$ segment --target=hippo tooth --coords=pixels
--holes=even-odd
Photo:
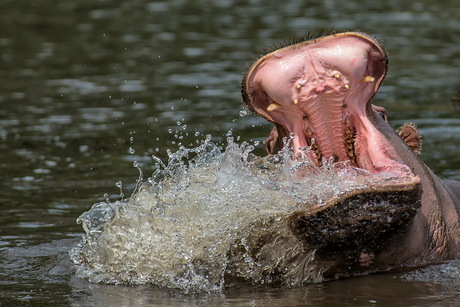
[[[349,84],[345,84],[345,88],[348,89],[349,89]]]
[[[315,138],[311,138],[311,148],[316,154],[318,151],[318,143],[317,145],[316,140]]]
[[[298,103],[298,99],[293,99],[293,103],[296,104]]]
[[[317,162],[318,162],[318,166],[321,167],[322,165],[322,154],[318,147],[318,144],[315,138],[311,138],[310,140],[311,144],[311,150],[315,153]],[[313,135],[313,133],[309,127],[307,129],[307,133],[309,133],[309,130]]]
[[[307,134],[310,136],[314,135],[313,134],[312,130],[308,127],[307,130]]]
[[[319,149],[315,149],[317,150],[314,150],[316,157],[317,163],[318,161],[318,166],[321,167],[322,165],[322,154]]]
[[[349,149],[348,152],[348,156],[353,157],[355,156],[353,149]]]
[[[352,163],[356,163],[356,156],[352,156],[350,159]]]
[[[343,104],[343,108],[345,109],[349,106],[347,104]]]
[[[303,118],[303,121],[308,121],[308,117],[307,116],[303,116],[302,120]]]
[[[299,83],[296,87],[298,88],[296,89],[299,89],[303,86],[300,84]]]
[[[338,73],[334,75],[334,78],[338,79],[339,77],[340,79],[340,75]]]
[[[354,149],[353,143],[352,142],[348,142],[348,139],[346,143],[345,141],[345,147],[346,145],[347,149],[352,150]]]
[[[350,121],[349,123],[349,116],[346,116],[344,120],[344,123],[345,125],[349,125]]]
[[[363,76],[362,80],[361,78],[361,83],[370,82],[376,81],[375,80],[375,78],[371,76]]]
[[[270,112],[275,110],[281,107],[280,105],[276,103],[274,103],[270,104],[267,108],[267,111]]]

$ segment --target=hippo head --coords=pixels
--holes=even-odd
[[[310,206],[291,215],[290,221],[293,231],[306,242],[315,246],[324,259],[341,259],[366,265],[408,226],[420,207],[421,192],[419,179],[403,161],[398,146],[408,146],[401,141],[396,144],[387,136],[395,132],[387,125],[385,109],[371,105],[370,101],[377,91],[387,72],[388,58],[385,49],[377,39],[366,34],[355,32],[345,32],[325,35],[282,47],[263,56],[251,65],[244,76],[241,87],[243,100],[250,110],[265,118],[276,125],[265,145],[268,153],[274,154],[284,147],[283,137],[291,136],[293,149],[296,157],[307,155],[317,167],[322,167],[325,161],[344,162],[369,174],[382,174],[383,180],[379,183],[344,196],[320,207]]]

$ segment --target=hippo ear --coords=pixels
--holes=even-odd
[[[406,123],[396,130],[397,133],[409,147],[414,153],[419,154],[421,153],[422,140],[416,127],[415,124],[411,123]]]

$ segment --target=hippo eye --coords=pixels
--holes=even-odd
[[[384,113],[380,112],[378,112],[382,118],[386,121],[387,121],[386,115]]]

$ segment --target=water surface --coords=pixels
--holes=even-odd
[[[166,161],[168,148],[175,152],[181,145],[191,148],[211,134],[214,142],[224,144],[228,134],[252,144],[263,141],[271,129],[271,125],[255,115],[239,116],[243,109],[238,85],[245,67],[267,48],[288,38],[319,29],[357,29],[374,34],[383,40],[390,57],[390,71],[373,103],[387,108],[391,124],[396,127],[408,121],[416,123],[423,138],[422,159],[442,178],[460,179],[460,110],[450,102],[460,84],[460,7],[456,1],[322,1],[187,1],[58,1],[16,1],[0,0],[0,206],[0,302],[4,305],[124,305],[155,306],[225,305],[246,306],[311,304],[315,306],[388,305],[422,306],[458,304],[458,262],[451,262],[413,272],[394,272],[294,288],[277,288],[249,285],[237,285],[216,293],[188,295],[173,289],[159,289],[151,285],[119,286],[92,283],[77,277],[68,253],[84,232],[75,220],[94,204],[109,198],[112,202],[121,199],[120,185],[125,198],[134,190],[139,174],[134,162],[148,175],[155,171],[152,153]],[[264,154],[261,143],[255,150],[255,154]]]

